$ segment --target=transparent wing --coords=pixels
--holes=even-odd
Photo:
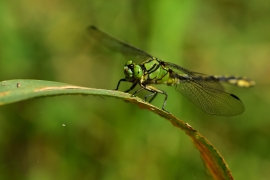
[[[208,113],[223,116],[232,116],[240,114],[244,112],[244,106],[240,99],[236,96],[232,94],[223,91],[224,89],[219,80],[213,76],[210,76],[199,73],[193,72],[175,64],[167,62],[163,62],[165,66],[175,70],[175,72],[172,72],[172,76],[178,78],[180,81],[178,85],[176,86],[176,90],[182,94],[188,99],[204,111]],[[184,73],[182,75],[179,73]]]
[[[197,84],[202,87],[206,87],[210,89],[214,89],[222,91],[224,90],[224,88],[218,79],[213,76],[206,75],[204,74],[191,71],[180,66],[172,63],[166,62],[161,62],[167,67],[171,69],[175,70],[176,74],[176,75],[182,73],[186,74],[186,77],[190,79],[193,82]]]
[[[218,115],[223,116],[232,116],[240,114],[244,112],[244,106],[240,99],[236,96],[232,94],[227,93],[219,89],[212,87],[216,87],[214,86],[208,86],[209,83],[202,82],[197,80],[195,80],[189,77],[185,77],[180,75],[175,75],[180,81],[178,85],[176,86],[176,90],[178,91],[182,94],[188,99],[204,111],[210,114]]]
[[[94,26],[91,26],[87,28],[89,35],[108,48],[114,51],[120,52],[121,53],[128,58],[131,58],[131,60],[135,60],[132,58],[136,58],[138,60],[143,61],[147,59],[152,58],[152,56],[145,52],[129,44],[115,38],[101,31]]]

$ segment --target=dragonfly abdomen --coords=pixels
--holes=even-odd
[[[175,84],[178,84],[182,82],[192,81],[203,82],[201,81],[207,82],[211,82],[215,83],[219,82],[222,83],[226,83],[240,87],[242,87],[246,88],[251,87],[255,85],[255,82],[247,78],[243,77],[230,76],[218,75],[208,75],[210,76],[203,75],[199,75],[192,77],[189,76],[184,74],[181,75],[177,74],[175,80]]]
[[[238,86],[239,87],[244,87],[246,88],[251,87],[255,85],[255,82],[245,77],[228,76],[226,76],[220,75],[216,75],[214,76],[218,81],[227,83]]]

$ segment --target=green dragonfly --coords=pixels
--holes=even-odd
[[[221,83],[227,83],[242,87],[249,87],[254,86],[255,82],[243,77],[225,76],[213,76],[191,71],[173,63],[163,61],[129,44],[115,38],[101,31],[93,25],[88,28],[89,35],[108,48],[112,50],[120,52],[127,57],[132,57],[132,60],[128,60],[124,67],[124,72],[125,78],[119,80],[116,90],[118,90],[120,83],[124,81],[133,83],[132,85],[126,92],[133,90],[138,84],[141,88],[135,91],[132,95],[133,96],[137,93],[143,90],[149,91],[151,93],[144,97],[145,102],[150,97],[149,104],[155,98],[158,93],[163,94],[165,97],[162,107],[166,112],[165,108],[166,102],[168,98],[168,94],[164,91],[153,86],[155,84],[164,84],[170,86],[175,86],[176,90],[204,111],[210,114],[222,116],[231,116],[238,115],[244,112],[244,105],[238,97],[232,94],[225,92]],[[138,59],[142,62],[140,64],[135,63],[134,59]]]

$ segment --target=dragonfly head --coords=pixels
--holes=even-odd
[[[130,60],[125,64],[124,69],[124,71],[125,77],[127,81],[133,81],[137,79],[139,79],[143,76],[143,72],[141,67],[140,65],[136,65],[134,61]]]

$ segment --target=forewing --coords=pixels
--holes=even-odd
[[[134,57],[136,60],[143,61],[147,59],[152,58],[152,56],[145,52],[129,44],[115,38],[101,31],[94,26],[91,26],[87,28],[89,35],[105,46],[109,49],[116,51],[121,53],[128,58],[132,58],[129,60],[134,60]]]
[[[234,95],[225,92],[214,88],[212,88],[209,86],[203,86],[195,81],[189,78],[187,78],[179,77],[180,81],[180,83],[176,86],[176,90],[178,91],[182,94],[188,99],[204,111],[210,114],[218,115],[223,116],[232,116],[240,114],[244,112],[244,106],[240,99]]]

